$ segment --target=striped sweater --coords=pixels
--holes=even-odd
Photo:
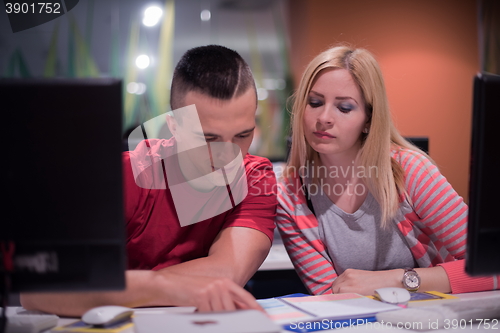
[[[404,236],[412,254],[419,267],[432,267],[438,265],[445,269],[451,285],[452,293],[458,293],[498,289],[500,282],[499,276],[487,277],[469,277],[464,271],[467,225],[467,207],[435,165],[418,152],[404,149],[393,153],[393,157],[405,169],[405,185],[412,204],[412,211],[401,209],[395,217],[394,222]],[[313,294],[331,293],[331,285],[337,275],[324,241],[320,237],[318,221],[309,209],[299,178],[281,180],[278,186],[278,206],[276,223],[295,268],[304,283]]]

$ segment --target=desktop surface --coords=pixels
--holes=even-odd
[[[328,333],[349,331],[362,333],[367,332],[416,332],[429,331],[434,333],[455,332],[474,332],[478,333],[485,332],[500,332],[500,320],[495,321],[490,321],[490,326],[482,324],[466,322],[464,323],[450,321],[449,327],[437,330],[420,330],[409,328],[404,328],[404,323],[399,328],[394,325],[390,325],[380,322],[375,322],[342,328],[317,331]],[[152,308],[138,308],[134,309],[134,316],[147,315],[155,315],[162,316],[163,314],[182,313],[186,314],[195,312],[195,307],[156,307]],[[500,298],[500,290],[479,292],[460,294],[453,294],[463,300],[473,300],[487,298]],[[58,326],[66,325],[74,322],[80,319],[76,318],[59,318]],[[120,333],[133,333],[137,332],[133,327],[125,331]],[[283,330],[280,333],[288,333],[291,331]],[[170,332],[166,329],[165,333]],[[144,332],[141,329],[140,333]]]

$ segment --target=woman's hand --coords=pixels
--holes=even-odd
[[[382,271],[369,271],[354,269],[346,269],[341,275],[336,278],[332,284],[332,293],[348,293],[352,292],[361,294],[362,295],[373,295],[375,289],[386,287],[402,287],[402,278],[404,273],[404,269],[398,269]]]
[[[332,293],[345,293],[352,292],[364,295],[373,295],[375,289],[386,287],[398,287],[403,288],[402,281],[404,269],[397,269],[381,271],[369,271],[353,269],[346,269],[332,284]],[[446,271],[440,266],[435,267],[421,268],[415,268],[421,279],[421,283],[419,291],[437,291],[445,293],[449,293],[452,291]]]

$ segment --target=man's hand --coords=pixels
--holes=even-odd
[[[78,317],[91,308],[104,305],[120,305],[129,307],[148,306],[195,306],[200,311],[219,311],[241,309],[255,309],[263,311],[251,294],[229,279],[190,275],[167,272],[149,271],[126,271],[127,287],[126,291],[54,293],[21,293],[21,305],[29,310],[38,310],[63,316]]]
[[[168,280],[172,287],[165,291],[168,295],[168,299],[175,305],[180,306],[196,306],[199,312],[218,311],[229,311],[239,309],[254,309],[264,311],[256,301],[253,296],[241,287],[231,280],[226,278],[218,278],[199,276],[193,276],[170,273],[163,276]]]

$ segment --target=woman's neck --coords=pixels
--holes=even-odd
[[[348,213],[353,213],[360,208],[367,196],[368,190],[364,181],[362,171],[364,167],[359,165],[359,149],[346,152],[341,154],[329,155],[320,154],[321,168],[324,168],[323,173],[318,174],[319,181],[322,189],[332,202],[336,204],[339,208]]]
[[[358,174],[356,171],[359,165],[359,149],[353,149],[348,151],[337,154],[320,154],[319,156],[321,164],[327,171],[330,176],[329,178],[337,178],[340,180],[342,179],[346,181],[351,180],[358,178]]]

